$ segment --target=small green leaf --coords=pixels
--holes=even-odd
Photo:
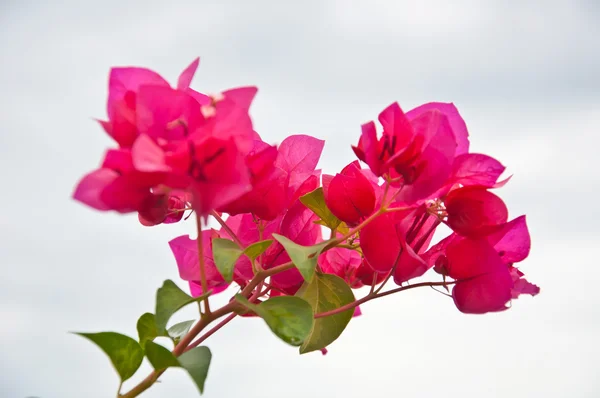
[[[150,313],[144,313],[138,320],[137,324],[137,328],[139,339],[140,346],[141,345],[143,349],[146,341],[152,341],[159,336],[157,328],[154,314]],[[161,335],[164,336],[164,334]]]
[[[182,354],[178,359],[179,363],[189,374],[199,389],[203,394],[205,381],[206,380],[212,356],[209,348],[205,346],[198,346]]]
[[[128,380],[137,370],[141,364],[144,356],[144,351],[138,342],[132,338],[115,332],[102,332],[98,333],[74,333],[86,338],[94,343],[107,354],[113,365],[119,375],[122,382]]]
[[[344,280],[335,275],[317,273],[311,283],[306,284],[298,291],[297,296],[306,300],[311,306],[315,313],[320,313],[336,309],[355,301],[354,295],[351,289]],[[306,353],[324,348],[336,340],[341,334],[353,316],[354,308],[331,316],[314,319],[314,323],[309,335],[300,348],[300,354]]]
[[[216,238],[212,240],[212,248],[215,265],[223,277],[227,282],[231,282],[233,279],[233,275],[234,267],[236,262],[244,251],[234,242],[227,239]]]
[[[180,365],[176,357],[166,348],[158,344],[151,341],[148,341],[145,348],[146,356],[151,364],[155,370],[159,371],[171,367],[179,367]]]
[[[184,321],[176,324],[169,328],[167,332],[168,336],[176,343],[185,335],[186,335],[189,330],[195,321],[193,320],[187,320],[189,321]]]
[[[313,324],[313,310],[309,303],[299,297],[289,296],[284,296],[274,297],[267,300],[258,305],[250,303],[245,297],[238,294],[235,298],[242,304],[262,318],[276,335],[288,344],[295,346],[301,345],[310,332]]]
[[[329,242],[328,241],[322,242],[316,245],[306,247],[297,244],[286,237],[278,234],[271,235],[282,245],[292,261],[303,277],[306,282],[310,282],[313,278],[318,258],[321,252]]]
[[[156,327],[158,335],[164,335],[166,330],[166,326],[171,316],[180,309],[186,305],[193,302],[202,300],[210,294],[210,291],[198,297],[193,298],[184,292],[171,280],[165,280],[162,287],[157,290],[156,305],[155,317],[156,323]]]
[[[265,241],[260,241],[253,244],[249,246],[244,250],[244,254],[252,261],[256,260],[273,242],[273,240],[263,240]]]
[[[335,229],[341,222],[336,216],[331,213],[325,202],[324,195],[322,186],[313,191],[300,197],[300,201],[308,208],[314,212],[325,224],[327,226],[332,229]]]
[[[341,235],[346,235],[350,233],[350,229],[346,223],[345,222],[341,222],[339,226],[337,228],[337,232],[343,234]]]

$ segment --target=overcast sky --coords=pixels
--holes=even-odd
[[[290,133],[307,133],[327,140],[321,166],[331,174],[354,159],[349,144],[357,142],[361,124],[373,118],[394,100],[406,110],[427,101],[453,101],[469,126],[473,151],[488,153],[502,161],[514,177],[500,192],[514,217],[526,213],[533,241],[532,253],[520,268],[543,290],[539,297],[517,299],[509,312],[479,316],[459,314],[451,300],[431,290],[414,290],[369,303],[324,357],[317,353],[302,356],[275,338],[260,320],[236,320],[207,341],[214,355],[206,387],[206,397],[397,397],[600,397],[598,373],[600,310],[598,255],[600,210],[594,198],[600,193],[598,173],[600,114],[600,5],[596,0],[564,1],[295,1],[65,1],[60,2],[0,0],[0,162],[4,192],[0,198],[0,396],[8,398],[114,397],[118,380],[106,357],[92,344],[66,332],[112,330],[135,336],[136,317],[153,308],[155,289],[167,278],[179,280],[167,240],[193,230],[192,222],[148,229],[139,225],[135,217],[95,212],[69,199],[76,181],[97,165],[110,141],[91,118],[105,116],[108,69],[114,65],[149,66],[174,82],[179,72],[198,55],[202,61],[192,87],[211,93],[239,85],[258,85],[259,93],[251,110],[256,128],[266,141],[277,143]],[[196,388],[182,371],[169,370],[145,397],[194,397]],[[149,370],[148,364],[126,387],[138,382]],[[176,318],[183,320],[195,314],[191,309]]]

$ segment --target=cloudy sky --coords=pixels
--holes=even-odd
[[[360,124],[375,117],[387,105],[397,100],[406,110],[427,101],[453,101],[470,127],[472,150],[498,157],[515,177],[500,191],[514,217],[526,213],[534,242],[530,258],[521,265],[528,278],[542,287],[540,296],[516,300],[509,312],[474,317],[458,313],[450,299],[430,290],[417,289],[368,304],[324,357],[319,354],[301,355],[272,336],[261,320],[237,320],[207,341],[214,355],[205,391],[207,397],[362,397],[374,394],[383,397],[600,397],[597,359],[600,354],[600,294],[597,289],[600,209],[593,199],[600,191],[598,152],[600,120],[600,4],[595,0],[499,1],[300,1],[67,1],[57,2],[0,0],[0,123],[0,161],[3,187],[0,221],[0,396],[8,398],[114,397],[118,380],[106,357],[89,343],[66,332],[113,330],[135,336],[136,317],[152,309],[155,290],[165,278],[177,279],[177,271],[166,241],[193,230],[192,222],[150,229],[138,225],[136,217],[97,213],[69,199],[75,182],[96,165],[110,142],[91,118],[104,117],[108,70],[112,65],[146,65],[172,80],[198,55],[202,63],[192,87],[210,93],[252,83],[260,89],[252,109],[255,126],[265,140],[275,143],[291,133],[307,133],[327,140],[321,167],[332,174],[353,159],[349,145],[358,139]],[[196,388],[182,371],[168,371],[145,397],[194,397]],[[126,387],[146,376],[148,364]],[[192,310],[177,316],[182,320],[194,315]]]

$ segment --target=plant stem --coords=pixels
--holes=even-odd
[[[314,316],[315,319],[329,316],[337,314],[346,311],[371,300],[382,297],[402,291],[420,287],[444,286],[449,285],[456,283],[457,282],[425,282],[416,284],[400,287],[382,293],[378,293],[370,294],[360,299],[353,302],[330,311],[319,313]]]
[[[195,347],[196,347],[204,341],[209,337],[220,329],[236,317],[237,315],[236,313],[232,313],[224,319],[203,335],[197,340],[191,343],[184,351],[187,351]]]
[[[202,231],[201,216],[197,214],[196,217],[197,235],[198,256],[199,260],[199,264],[201,283],[203,293],[208,292],[208,288],[206,276],[204,257],[203,248],[203,238]],[[205,315],[211,314],[210,313],[209,299],[208,296],[204,298],[204,305]]]
[[[211,215],[221,226],[233,240],[237,243],[239,247],[243,249],[245,247],[244,246],[237,236],[226,223],[219,215],[216,211],[212,210]]]
[[[339,238],[333,240],[321,251],[324,252],[334,247],[335,247],[349,238],[358,232],[363,228],[374,220],[379,216],[385,213],[387,211],[382,208],[377,211],[367,218],[356,227],[352,229],[345,235]]]
[[[183,338],[179,342],[172,352],[176,356],[181,355],[200,332],[213,321],[233,311],[235,304],[236,303],[232,302],[209,314],[205,314]],[[164,370],[159,371],[154,371],[128,392],[118,396],[121,398],[132,398],[136,397],[154,384]]]

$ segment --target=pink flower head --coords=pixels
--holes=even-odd
[[[383,127],[382,139],[378,139],[374,122],[370,122],[362,126],[362,135],[358,145],[353,149],[358,158],[368,164],[375,175],[380,176],[387,174],[404,187],[398,198],[399,202],[411,204],[426,198],[436,192],[449,178],[454,157],[468,151],[468,135],[464,122],[453,105],[437,103],[426,104],[405,114],[396,102],[384,110],[379,116],[379,120]]]
[[[176,221],[180,216],[172,217],[172,212],[182,209],[183,202],[175,197],[161,195],[170,190],[180,191],[189,198],[192,208],[204,217],[213,209],[238,199],[251,189],[251,169],[259,166],[245,164],[245,158],[256,135],[247,111],[257,89],[250,87],[227,90],[215,100],[188,88],[198,64],[198,58],[179,76],[177,88],[172,88],[159,74],[143,68],[115,68],[111,71],[108,106],[109,122],[102,123],[122,149],[109,151],[102,168],[84,177],[76,189],[74,198],[100,210],[115,210],[123,213],[140,211],[140,221],[146,225]],[[212,107],[213,113],[204,115],[203,107]]]
[[[327,206],[336,217],[350,225],[356,224],[370,215],[373,211],[375,207],[376,199],[375,191],[370,182],[361,171],[358,162],[353,162],[344,168],[341,173],[334,176],[323,175],[323,181],[324,195]]]
[[[200,113],[200,106],[208,104],[211,100],[207,96],[190,89],[189,86],[199,62],[199,57],[181,73],[177,89],[172,89],[167,81],[157,73],[146,68],[132,67],[119,67],[111,69],[109,81],[109,93],[107,105],[107,111],[109,120],[100,122],[107,133],[122,147],[126,148],[131,147],[140,132],[145,133],[160,132],[160,128],[173,121],[179,120],[183,123],[193,123],[199,121]]]
[[[480,313],[501,311],[505,310],[507,302],[523,294],[535,295],[540,292],[538,287],[523,279],[523,273],[514,267],[512,263],[524,260],[528,256],[530,245],[530,240],[524,216],[499,226],[494,233],[482,238],[464,238],[456,234],[451,235],[428,250],[423,257],[437,272],[449,276],[457,281],[452,293],[456,306],[461,312],[470,313]]]

